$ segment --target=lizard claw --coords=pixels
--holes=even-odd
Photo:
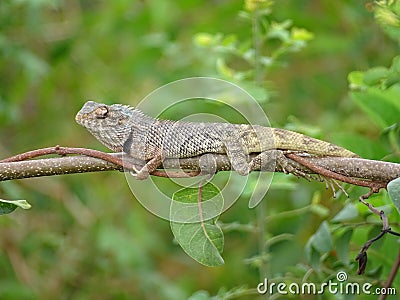
[[[311,181],[311,179],[313,179],[311,175],[306,173],[292,165],[290,162],[285,160],[286,161],[278,161],[279,166],[281,167],[283,172],[286,174],[291,174],[299,178],[304,178],[309,181]]]
[[[149,173],[148,172],[146,166],[142,167],[140,170],[134,166],[132,166],[132,170],[129,171],[130,174],[138,180],[143,180],[148,178],[149,177]]]
[[[250,161],[250,166],[252,170],[259,168],[260,170],[273,172],[275,170],[275,166],[278,166],[280,170],[286,174],[292,174],[297,177],[301,177],[306,179],[309,181],[314,178],[309,174],[304,172],[296,162],[286,157],[281,150],[268,150],[261,153]]]

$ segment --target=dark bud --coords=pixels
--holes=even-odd
[[[367,253],[363,251],[357,255],[357,256],[355,260],[358,261],[359,265],[357,272],[358,275],[360,275],[364,274],[366,267],[368,258],[367,257]]]

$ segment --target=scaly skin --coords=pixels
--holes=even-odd
[[[146,165],[140,170],[136,170],[138,179],[144,179],[159,166],[164,158],[180,158],[191,157],[209,153],[227,154],[234,169],[241,175],[246,175],[251,171],[256,160],[248,162],[248,153],[260,153],[257,163],[260,163],[260,158],[268,157],[268,151],[275,150],[295,151],[321,157],[329,156],[340,157],[358,157],[356,154],[342,147],[301,134],[286,130],[255,125],[240,124],[187,122],[155,119],[145,115],[140,111],[131,107],[119,104],[107,105],[88,100],[76,116],[76,121],[85,128],[102,143],[110,149],[116,152],[124,151],[133,157],[147,161]]]

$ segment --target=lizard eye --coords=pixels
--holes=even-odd
[[[107,116],[109,111],[107,107],[106,106],[103,106],[99,107],[94,111],[96,118],[101,119],[105,119]]]

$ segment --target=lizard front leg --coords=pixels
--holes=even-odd
[[[162,156],[161,152],[157,152],[154,157],[147,162],[140,170],[133,168],[134,173],[130,173],[139,180],[143,180],[148,178],[150,174],[154,172],[162,163]]]
[[[248,175],[251,170],[251,168],[248,161],[248,155],[247,153],[240,142],[240,139],[236,138],[233,136],[229,138],[228,138],[223,141],[224,145],[225,146],[227,155],[231,163],[232,168],[239,174],[244,176]]]

